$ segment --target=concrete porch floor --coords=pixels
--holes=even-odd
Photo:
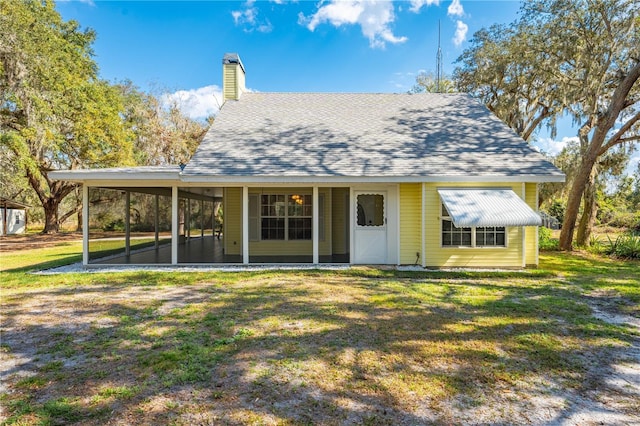
[[[181,242],[178,246],[178,264],[242,264],[242,255],[224,255],[223,250],[223,240],[212,236],[192,237],[187,241]],[[171,244],[163,244],[159,248],[151,247],[134,251],[128,256],[122,254],[91,260],[89,265],[166,265],[171,264]],[[270,256],[249,256],[249,264],[278,263],[286,263],[290,264],[303,263],[312,263],[312,255],[306,255],[288,256],[276,255]],[[349,263],[349,254],[344,255],[320,256],[320,263]]]

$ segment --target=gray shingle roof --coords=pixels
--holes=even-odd
[[[364,94],[284,93],[245,93],[240,100],[226,102],[195,154],[183,172],[183,177],[198,176],[266,177],[270,176],[303,177],[456,177],[467,176],[496,177],[537,176],[557,181],[563,174],[483,106],[466,94]]]

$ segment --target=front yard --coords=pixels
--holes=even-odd
[[[52,275],[29,275],[29,263],[59,264],[55,253],[42,255],[21,251],[18,257],[2,253],[2,318],[0,420],[8,424],[333,424],[447,424],[510,423],[628,424],[640,422],[640,262],[618,262],[586,255],[542,254],[540,271],[464,273],[406,272],[359,268],[341,271],[179,272],[132,272]],[[73,259],[67,248],[61,247],[59,256]]]

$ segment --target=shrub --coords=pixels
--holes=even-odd
[[[103,230],[106,231],[124,231],[125,227],[124,225],[124,221],[121,219],[117,219],[110,222],[103,226]]]
[[[591,235],[588,244],[588,251],[599,254],[605,253],[606,249],[606,247],[602,240],[599,237],[595,235]]]
[[[554,199],[549,206],[547,210],[549,214],[557,219],[562,224],[563,222],[566,208],[566,204],[560,199]]]
[[[609,245],[605,250],[606,254],[617,258],[632,259],[640,259],[640,235],[635,235],[631,233],[626,233],[619,236],[614,240],[609,239]]]
[[[539,227],[538,238],[539,249],[545,251],[554,251],[559,249],[559,243],[558,239],[552,238],[552,233],[550,229],[545,227]]]

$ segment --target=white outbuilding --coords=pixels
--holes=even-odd
[[[27,211],[28,205],[6,198],[0,197],[0,235],[9,235],[25,233],[27,222]]]

